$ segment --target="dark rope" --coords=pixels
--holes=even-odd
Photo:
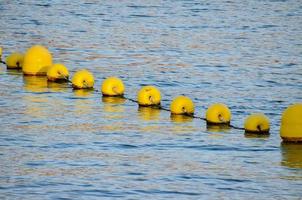
[[[234,125],[229,124],[229,127],[239,130],[246,130],[243,128],[234,126]]]
[[[123,98],[132,102],[138,103],[139,102],[135,100],[127,97],[123,96]]]

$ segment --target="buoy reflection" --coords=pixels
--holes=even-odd
[[[23,76],[24,88],[26,91],[33,92],[46,92],[48,91],[47,84],[47,78],[44,76]]]
[[[281,148],[282,158],[281,165],[284,166],[291,168],[302,168],[302,147],[301,143],[290,143],[282,142],[281,144]]]
[[[155,120],[159,120],[160,116],[160,110],[156,108],[148,107],[139,106],[138,110],[139,118],[146,121]]]

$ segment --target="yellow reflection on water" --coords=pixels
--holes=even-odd
[[[146,107],[139,106],[138,111],[138,115],[141,120],[148,121],[155,120],[159,120],[160,116],[160,110],[156,108]]]
[[[94,91],[89,89],[76,89],[78,90],[73,90],[74,95],[79,98],[74,101],[75,110],[75,114],[78,115],[82,115],[89,114],[93,112],[92,105],[95,103],[89,98],[88,97],[92,96],[92,95]]]
[[[183,123],[192,122],[193,120],[193,118],[189,116],[181,115],[172,115],[174,114],[170,115],[170,118],[172,122],[179,123]]]
[[[109,97],[102,96],[102,102],[105,103],[119,104],[123,104],[126,100],[125,98],[121,97],[111,97],[107,96]]]
[[[24,100],[26,105],[25,114],[31,117],[38,119],[42,118],[45,114],[45,106],[42,106],[48,103],[48,98],[44,95],[40,95],[30,94],[32,95],[27,95],[23,97],[23,101]],[[47,84],[47,78],[43,76],[23,76],[24,88],[27,91],[35,93],[38,92],[46,92],[48,91]]]
[[[230,130],[230,126],[225,124],[217,125],[213,125],[207,124],[207,131],[214,132],[228,132]]]
[[[103,110],[108,113],[106,113],[105,117],[109,119],[119,119],[124,117],[123,113],[125,112],[125,108],[124,105],[123,105],[126,100],[125,98],[119,97],[104,97],[103,95],[102,99],[103,105]]]
[[[282,157],[281,165],[284,166],[291,168],[302,168],[302,144],[300,143],[283,143],[282,141],[281,145],[281,149]]]
[[[263,134],[249,133],[244,133],[245,138],[261,138],[265,139],[269,138],[270,135],[268,134]]]
[[[73,90],[75,96],[78,97],[90,97],[94,91],[90,89],[75,89],[77,90]]]
[[[47,105],[49,100],[46,95],[40,95],[30,94],[32,95],[27,95],[22,98],[24,101],[26,106],[25,113],[27,115],[31,117],[32,118],[40,119],[43,117],[45,117],[45,112],[48,107],[44,105]]]
[[[24,88],[26,91],[33,92],[46,92],[48,91],[47,84],[47,80],[46,76],[23,76]]]
[[[48,81],[47,84],[48,89],[52,92],[68,92],[66,91],[70,90],[70,88],[68,84],[69,83],[60,83],[52,82]]]

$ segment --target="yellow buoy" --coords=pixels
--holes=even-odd
[[[23,54],[18,52],[15,52],[11,54],[6,58],[6,61],[7,69],[22,69],[23,62],[24,58],[24,55]]]
[[[171,114],[186,114],[190,115],[194,114],[194,104],[190,98],[185,96],[177,96],[172,102],[170,106]]]
[[[123,83],[122,80],[116,77],[107,77],[103,82],[101,88],[102,94],[105,96],[122,96],[124,94],[125,88]]]
[[[270,124],[269,119],[264,114],[260,113],[254,113],[256,114],[252,114],[246,118],[244,125],[245,132],[248,133],[269,134]]]
[[[161,98],[161,94],[159,90],[156,87],[152,86],[143,86],[139,91],[137,95],[138,104],[141,106],[147,106],[160,105]]]
[[[89,89],[93,88],[94,84],[94,79],[93,74],[89,72],[90,71],[84,69],[84,70],[77,71],[74,75],[72,79],[72,85],[74,89]]]
[[[302,142],[302,103],[296,103],[291,105],[283,112],[281,120],[280,133],[281,138],[285,141],[294,142]]]
[[[231,119],[231,112],[229,108],[224,104],[220,103],[217,103],[213,104],[207,109],[206,114],[206,120],[208,124],[229,124]]]
[[[67,67],[62,64],[56,63],[57,64],[53,64],[48,70],[47,73],[47,77],[48,81],[52,81],[56,82],[67,81],[69,77],[69,72],[67,68]]]
[[[47,72],[49,67],[52,66],[52,56],[48,50],[44,47],[39,45],[34,45],[36,46],[33,46],[26,51],[24,58],[23,67],[22,67],[24,75],[41,75],[45,76]]]

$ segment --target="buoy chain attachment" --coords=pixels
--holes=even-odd
[[[0,63],[1,63],[5,65],[6,65],[6,63],[0,59]]]

